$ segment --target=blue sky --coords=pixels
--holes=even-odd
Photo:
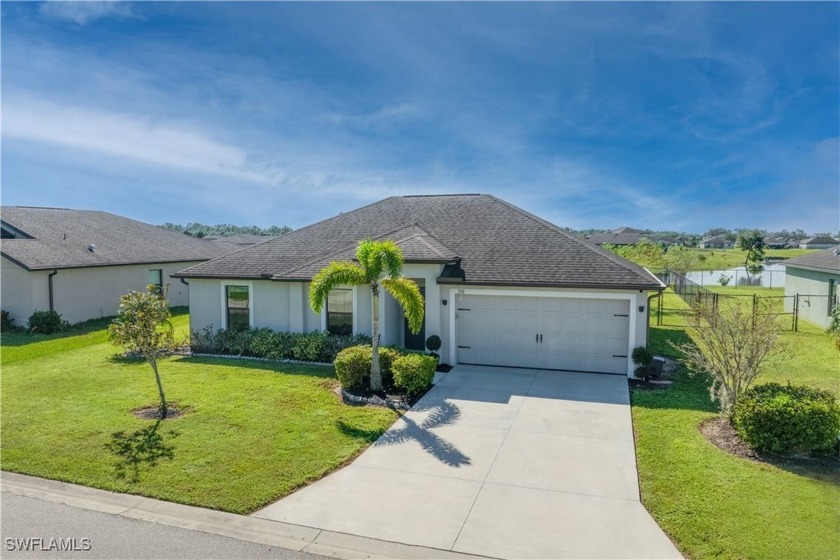
[[[190,222],[301,226],[391,195],[478,192],[493,193],[562,226],[577,228],[630,226],[702,232],[716,226],[837,231],[840,226],[840,6],[836,3],[439,3],[427,4],[327,3],[18,3],[2,2],[2,203],[99,209],[154,223]]]

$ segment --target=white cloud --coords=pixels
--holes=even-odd
[[[123,1],[76,1],[50,0],[41,4],[39,10],[41,14],[51,18],[72,22],[82,26],[97,20],[108,17],[127,18],[133,16],[131,5],[127,2]]]
[[[275,182],[277,178],[270,171],[256,171],[250,168],[246,152],[236,146],[217,141],[202,132],[180,123],[161,123],[134,116],[78,107],[63,106],[31,99],[9,99],[4,104],[4,117],[2,134],[6,137],[42,142],[130,159],[143,163],[224,176],[267,184]]]

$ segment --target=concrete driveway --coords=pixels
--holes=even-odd
[[[527,370],[460,365],[441,378],[430,392],[351,465],[253,514],[257,517],[390,541],[499,558],[681,558],[677,550],[640,503],[627,382],[622,376]]]

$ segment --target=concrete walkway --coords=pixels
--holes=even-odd
[[[253,514],[255,517],[364,537],[496,558],[681,558],[680,554],[640,503],[627,381],[619,376],[467,366],[459,366],[440,379],[434,388],[378,441],[349,466]]]

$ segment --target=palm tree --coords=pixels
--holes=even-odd
[[[392,241],[375,241],[369,239],[359,242],[356,252],[356,262],[342,261],[331,262],[314,277],[310,286],[310,305],[315,314],[320,314],[330,292],[338,285],[370,285],[373,306],[377,305],[380,287],[384,288],[400,305],[407,320],[410,331],[416,334],[422,327],[424,315],[424,300],[416,283],[401,275],[404,260],[401,249]],[[373,391],[382,390],[382,381],[378,351],[379,343],[378,323],[372,314],[372,362],[370,386]]]

